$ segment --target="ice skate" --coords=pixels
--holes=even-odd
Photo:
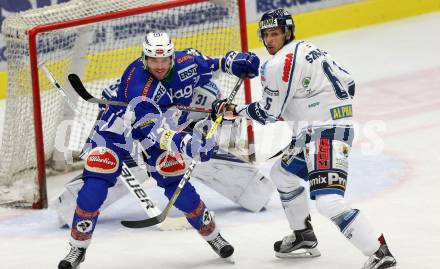
[[[80,267],[80,263],[82,263],[85,259],[86,248],[80,248],[72,246],[71,247],[70,251],[64,259],[60,261],[58,265],[58,269],[76,269]]]
[[[314,233],[312,226],[310,222],[309,216],[306,220],[306,229],[294,231],[292,234],[284,237],[283,240],[275,242],[274,245],[275,256],[279,258],[303,258],[316,257],[321,255],[320,251],[316,248],[318,243],[317,239]]]
[[[392,254],[390,252],[388,248],[384,238],[382,234],[379,240],[381,243],[381,245],[377,251],[372,255],[369,258],[365,263],[363,267],[363,269],[381,269],[396,268],[396,261]]]
[[[206,242],[210,243],[209,244],[218,255],[222,258],[227,260],[232,263],[234,263],[233,259],[232,258],[232,254],[234,253],[234,249],[232,245],[227,242],[221,235],[222,234],[218,234],[217,237],[212,240]]]

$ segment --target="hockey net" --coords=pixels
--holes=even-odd
[[[64,164],[71,164],[81,149],[95,121],[99,106],[78,99],[67,81],[67,75],[71,73],[79,74],[88,90],[95,96],[99,96],[104,88],[114,87],[128,64],[141,55],[141,44],[146,33],[150,31],[165,31],[170,34],[177,49],[195,48],[205,55],[216,57],[223,56],[228,50],[247,50],[244,0],[201,1],[195,0],[161,1],[155,0],[74,0],[67,3],[20,13],[5,20],[2,29],[7,45],[8,83],[5,117],[0,153],[0,205],[10,205],[24,207],[47,208],[46,175],[55,164],[57,169],[64,169]],[[81,113],[72,113],[58,92],[38,66],[43,64],[65,89]],[[223,92],[231,91],[237,79],[224,74],[217,80]],[[245,83],[245,90],[241,90],[235,100],[238,104],[250,101],[249,83]],[[245,127],[241,140],[247,148],[249,127]]]

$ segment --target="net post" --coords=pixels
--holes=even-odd
[[[241,41],[241,45],[242,51],[248,51],[247,27],[245,0],[238,0],[239,10],[240,23]],[[249,154],[249,162],[255,162],[256,160],[254,142],[253,123],[251,120],[247,120],[246,129],[247,127],[247,139],[248,139],[247,143]],[[251,87],[250,80],[244,80],[245,99],[245,103],[248,104],[252,102]]]
[[[36,209],[40,209],[47,208],[48,202],[46,187],[45,166],[43,133],[42,118],[40,96],[39,78],[38,71],[37,48],[36,39],[38,32],[35,28],[29,31],[29,46],[30,68],[32,84],[33,108],[34,119],[35,141],[36,152],[37,170],[37,178],[39,187],[38,194],[39,196],[37,200],[32,204],[32,208]]]

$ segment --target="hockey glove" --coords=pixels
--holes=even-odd
[[[258,76],[259,72],[259,67],[260,61],[258,57],[255,53],[249,52],[241,52],[231,51],[227,53],[223,59],[222,58],[221,65],[222,71],[232,75],[234,75],[240,78],[246,79],[250,79],[256,76]]]
[[[224,118],[230,120],[237,116],[236,112],[235,111],[235,105],[229,104],[231,105],[226,105],[226,103],[227,99],[223,99],[221,100],[217,99],[212,103],[211,108],[211,118],[214,122],[217,118],[217,117],[223,113],[225,113]],[[225,110],[226,107],[226,112]]]
[[[207,139],[204,135],[194,131],[193,135],[185,132],[175,133],[172,139],[173,143],[176,147],[177,151],[178,151],[193,159],[197,161],[204,162],[209,161],[214,151],[215,146],[215,142],[214,138]]]

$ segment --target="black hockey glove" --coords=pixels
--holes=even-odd
[[[212,103],[211,108],[211,118],[214,122],[217,118],[217,117],[223,113],[225,113],[224,116],[225,119],[232,120],[237,116],[238,116],[235,110],[235,105],[231,104],[227,105],[226,104],[227,99],[222,99],[220,100],[216,100]]]

